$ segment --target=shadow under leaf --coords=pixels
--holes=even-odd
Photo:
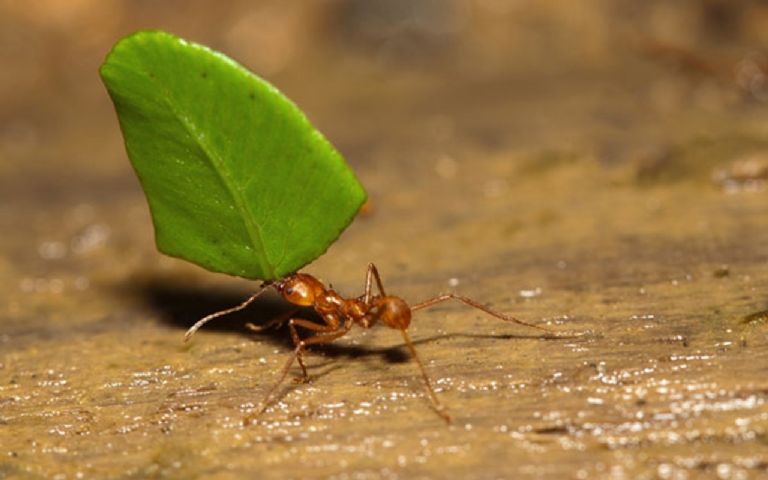
[[[121,295],[130,294],[147,308],[157,313],[162,321],[173,327],[186,330],[198,320],[211,313],[237,306],[254,292],[201,285],[179,283],[166,277],[150,277],[132,281],[119,289]],[[247,323],[262,325],[279,316],[287,314],[293,307],[273,291],[268,291],[246,309],[216,319],[205,326],[205,330],[240,334],[267,341],[285,348],[288,354],[294,347],[287,325],[255,332],[246,328]],[[355,358],[378,356],[386,363],[401,363],[410,361],[410,356],[404,345],[381,347],[340,343],[314,345],[309,351],[331,358]],[[529,339],[562,340],[570,337],[545,334],[489,334],[452,333],[422,338],[414,341],[415,345],[454,338],[468,338],[506,340],[513,339]],[[318,315],[310,308],[304,308],[296,316],[322,323]],[[307,332],[306,337],[312,336]]]

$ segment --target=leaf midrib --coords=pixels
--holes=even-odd
[[[240,214],[252,245],[256,251],[256,257],[263,258],[265,262],[258,261],[262,270],[270,277],[274,277],[275,273],[269,261],[264,244],[259,226],[255,219],[239,189],[232,183],[231,175],[223,160],[216,155],[210,145],[201,138],[195,125],[177,110],[171,100],[172,96],[154,77],[148,76],[164,94],[163,100],[172,114],[194,140],[204,154],[205,159],[209,162],[231,196],[236,208]]]

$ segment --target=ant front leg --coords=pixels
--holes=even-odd
[[[273,327],[275,328],[279,328],[288,320],[299,311],[299,307],[288,311],[273,318],[263,325],[257,325],[251,322],[247,322],[245,325],[248,329],[254,332],[261,332],[269,329]]]
[[[307,320],[296,318],[291,318],[288,323],[291,335],[296,351],[296,358],[302,370],[303,376],[303,381],[308,381],[309,377],[304,361],[304,351],[306,346],[313,343],[325,343],[316,341],[310,342],[312,339],[329,337],[334,335],[319,335],[303,340],[299,337],[296,327],[298,326],[315,332],[327,334],[331,332],[337,332],[338,326],[329,324],[321,325]],[[330,341],[339,337],[334,337]]]
[[[451,293],[445,294],[426,300],[411,307],[412,311],[430,307],[436,304],[449,300],[457,300],[469,306],[482,311],[500,320],[514,323],[552,333],[550,329],[529,323],[491,309],[470,298]]]
[[[329,334],[321,335],[317,335],[304,340],[299,341],[293,353],[284,366],[279,378],[267,392],[264,397],[258,410],[255,412],[246,416],[243,420],[244,425],[248,425],[257,417],[267,409],[274,393],[284,381],[294,361],[301,358],[302,353],[307,346],[316,344],[329,343],[347,334],[353,324],[343,325],[342,329]],[[327,326],[320,325],[301,319],[290,319],[297,325],[318,331],[327,327]],[[306,368],[304,372],[306,377]]]
[[[376,283],[381,296],[386,296],[380,276],[376,267],[373,263],[369,263],[366,275],[365,288],[364,299],[364,303],[369,304],[372,296],[372,280],[375,278]]]

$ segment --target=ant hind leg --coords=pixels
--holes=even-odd
[[[411,306],[412,311],[430,307],[436,304],[449,300],[457,300],[469,306],[482,311],[500,320],[515,323],[547,332],[552,333],[551,329],[525,322],[516,318],[496,311],[489,308],[470,298],[451,293],[448,293],[432,298]]]

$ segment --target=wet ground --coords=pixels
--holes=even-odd
[[[370,12],[353,0],[304,9],[229,3],[210,11],[210,4],[154,4],[85,2],[41,2],[36,8],[3,4],[0,106],[0,465],[0,478],[694,478],[755,478],[768,475],[768,126],[757,34],[763,9],[747,1],[723,28],[699,2],[648,2],[628,28],[621,8],[597,1],[580,18],[554,1],[508,9],[498,2],[418,3],[424,11]],[[190,345],[182,345],[183,331],[202,315],[237,304],[257,285],[211,273],[155,253],[146,203],[124,155],[116,120],[95,72],[104,54],[118,36],[143,26],[162,27],[226,51],[276,82],[342,150],[370,193],[371,207],[309,271],[348,295],[360,294],[367,262],[376,262],[389,290],[411,302],[453,290],[557,332],[558,338],[496,320],[455,303],[417,312],[411,333],[454,423],[448,427],[430,408],[417,371],[396,331],[360,330],[309,357],[311,383],[287,383],[277,401],[250,427],[242,422],[277,378],[292,346],[287,330],[250,334],[243,324],[264,322],[286,308],[274,297],[201,331]],[[393,27],[404,14],[431,22],[408,21],[407,35]],[[246,48],[272,41],[272,49]]]

